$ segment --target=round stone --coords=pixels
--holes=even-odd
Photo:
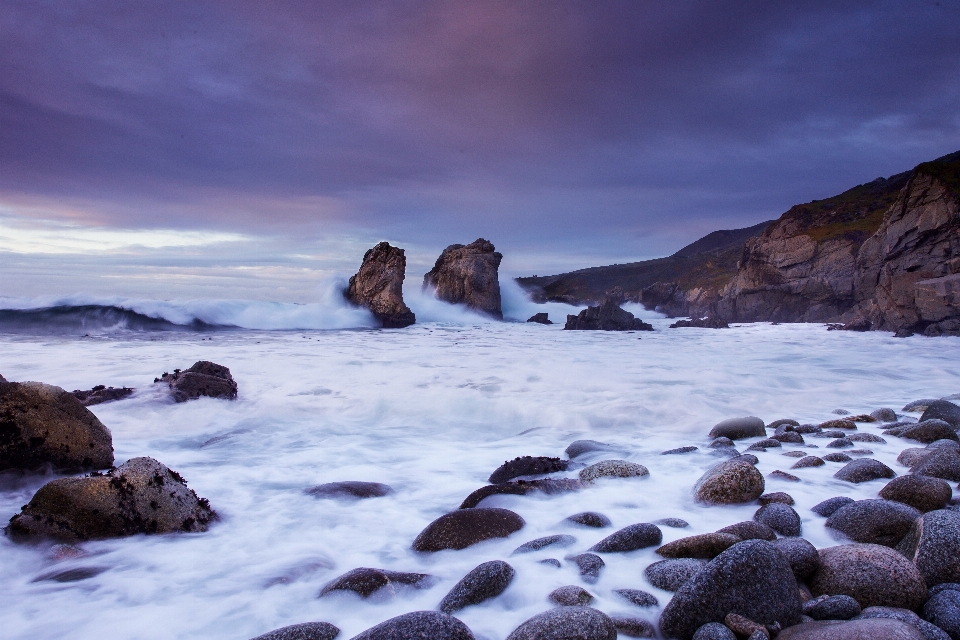
[[[506,537],[522,528],[526,523],[520,516],[510,510],[495,508],[473,508],[459,510],[444,515],[432,522],[418,535],[413,544],[413,550],[421,552],[433,552],[448,549],[462,549],[488,539]]]
[[[647,607],[658,606],[658,601],[656,597],[645,591],[634,589],[618,589],[613,591],[634,605],[642,607]]]
[[[853,499],[845,496],[839,496],[822,501],[810,509],[812,512],[824,517],[828,517],[838,510],[842,507],[855,502]]]
[[[927,586],[931,587],[943,583],[960,583],[960,512],[949,510],[931,511],[916,519],[896,549],[914,563],[924,579]]]
[[[537,615],[524,622],[507,636],[507,640],[617,640],[617,630],[613,621],[605,614],[595,609],[587,607],[559,607]]]
[[[899,437],[918,441],[922,443],[927,444],[943,439],[955,441],[960,440],[957,434],[954,426],[942,420],[936,419],[929,419],[918,423],[908,428],[900,433]]]
[[[861,608],[856,599],[846,595],[837,595],[833,596],[823,596],[807,602],[803,606],[803,613],[815,620],[848,620],[857,616],[861,613]]]
[[[604,477],[618,478],[641,477],[649,475],[648,469],[642,465],[622,460],[604,460],[580,470],[579,475],[581,481],[588,482]]]
[[[548,547],[556,547],[563,548],[568,547],[576,543],[576,538],[570,535],[558,534],[544,537],[529,541],[516,548],[513,552],[513,555],[533,552]]]
[[[847,621],[821,621],[809,622],[784,629],[777,637],[778,640],[925,640],[924,635],[911,625],[897,620],[887,619],[862,619]]]
[[[557,588],[548,595],[548,599],[552,602],[561,606],[587,606],[594,600],[593,596],[581,587],[574,585],[568,585]]]
[[[715,425],[709,434],[709,438],[714,438],[725,437],[731,440],[736,440],[754,437],[766,437],[765,425],[762,420],[756,417],[750,416],[748,417],[727,419]]]
[[[333,640],[340,634],[340,629],[333,625],[325,622],[309,622],[292,625],[277,629],[252,639],[253,640]]]
[[[723,624],[718,622],[712,622],[704,625],[697,629],[691,640],[737,640],[737,636],[727,627]]]
[[[852,544],[820,549],[820,567],[808,583],[813,595],[847,595],[855,598],[862,608],[877,606],[901,607],[913,610],[919,607],[926,597],[926,588],[922,576],[914,565],[901,554],[887,547],[871,544]]]
[[[827,519],[826,526],[842,533],[849,538],[857,542],[876,544],[895,547],[910,529],[920,512],[910,506],[897,502],[887,500],[869,499],[847,504],[836,511]]]
[[[834,477],[840,480],[855,483],[860,483],[881,478],[892,478],[896,475],[894,471],[879,461],[871,459],[858,459],[847,464],[836,473],[835,472]]]
[[[952,638],[960,638],[960,591],[946,590],[936,594],[927,601],[923,607],[923,617],[929,622],[942,629]]]
[[[701,571],[706,564],[706,561],[688,558],[670,559],[656,562],[645,568],[644,574],[650,583],[657,588],[672,592],[677,590],[686,581]]]
[[[945,400],[937,400],[928,404],[920,418],[920,422],[933,419],[943,420],[948,423],[956,429],[960,429],[960,406]]]
[[[440,603],[439,608],[444,613],[451,614],[465,607],[477,604],[500,595],[509,585],[515,577],[515,571],[511,565],[502,561],[491,561],[482,564],[473,569],[453,587]]]
[[[764,492],[765,484],[763,476],[752,464],[739,458],[735,458],[721,463],[709,470],[699,479],[694,488],[695,497],[700,502],[708,504],[731,504],[749,502],[759,497]]]
[[[717,532],[685,537],[666,544],[655,550],[659,555],[669,558],[687,558],[712,559],[730,547],[743,540],[738,536],[730,533],[723,533]]]
[[[385,484],[373,482],[349,481],[343,481],[323,484],[307,489],[306,493],[318,498],[325,498],[354,500],[386,496],[393,493],[393,489]]]
[[[780,503],[772,503],[761,507],[754,515],[754,519],[758,522],[765,524],[778,533],[784,536],[793,537],[799,536],[801,532],[801,521],[799,515],[790,506]]]
[[[611,526],[611,520],[606,516],[596,512],[582,512],[568,517],[566,520],[579,525],[595,528],[601,528]]]
[[[728,533],[737,536],[742,540],[759,539],[770,541],[776,540],[776,534],[768,525],[750,520],[752,521],[745,521],[726,526],[718,531],[718,533]]]
[[[791,468],[796,469],[825,466],[825,462],[820,458],[816,456],[805,456],[796,462]]]
[[[566,470],[570,462],[558,458],[539,456],[522,456],[506,462],[493,472],[487,481],[493,484],[503,483],[518,477],[548,474]]]
[[[786,557],[796,578],[800,581],[804,581],[819,568],[819,554],[816,548],[808,541],[802,538],[792,537],[790,538],[782,538],[772,541],[773,545]]]
[[[762,505],[774,503],[779,503],[792,506],[795,502],[792,496],[784,492],[772,492],[761,495],[758,499],[758,502]]]
[[[456,618],[444,613],[436,611],[417,611],[392,618],[373,627],[356,636],[351,640],[397,640],[403,638],[430,638],[430,640],[475,640],[473,635],[467,626]]]
[[[589,551],[600,553],[610,553],[627,552],[659,544],[662,540],[662,533],[658,526],[648,523],[637,523],[619,530],[595,544]]]
[[[922,512],[932,511],[943,508],[952,497],[952,490],[949,484],[942,479],[924,476],[912,475],[905,475],[892,480],[880,490],[879,496],[884,499],[903,503],[915,508]]]

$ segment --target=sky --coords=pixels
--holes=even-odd
[[[87,293],[169,298],[243,298],[309,302],[331,278],[355,272],[366,249],[382,239],[407,249],[409,279],[419,281],[445,246],[487,237],[504,253],[504,276],[551,273],[667,255],[712,230],[743,227],[777,217],[792,205],[828,196],[960,149],[960,0],[898,2],[405,0],[395,2],[150,0],[140,2],[0,0],[0,297]]]

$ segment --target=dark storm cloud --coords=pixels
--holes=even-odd
[[[544,242],[560,249],[582,244],[648,254],[717,227],[743,226],[778,214],[792,203],[824,196],[960,148],[960,7],[954,2],[529,2],[281,2],[0,2],[0,188],[11,198],[46,198],[83,201],[92,220],[113,226],[236,227],[249,231],[324,222],[425,242],[483,233],[515,248]]]

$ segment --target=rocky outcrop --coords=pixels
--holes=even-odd
[[[74,395],[58,387],[36,382],[0,382],[0,471],[7,469],[33,470],[49,465],[58,470],[104,469],[112,466],[114,459],[111,433]]]
[[[406,263],[404,250],[393,246],[386,242],[381,242],[365,253],[359,272],[350,278],[348,287],[344,293],[347,300],[355,305],[368,308],[384,328],[402,328],[415,323],[415,314],[404,304],[402,292]]]
[[[208,361],[199,361],[184,371],[175,368],[173,375],[165,372],[161,377],[155,378],[154,383],[168,383],[172,397],[179,403],[204,396],[229,399],[236,399],[238,387],[227,367]]]
[[[481,238],[467,245],[453,244],[443,250],[432,270],[425,274],[423,284],[424,290],[433,290],[437,298],[452,304],[463,304],[470,308],[502,320],[501,298],[498,274],[498,269],[503,256],[495,248],[491,242]]]
[[[609,300],[599,306],[586,308],[577,315],[568,315],[564,330],[571,330],[633,331],[638,330],[653,331],[653,326],[637,318],[631,313],[624,310],[613,301]]]
[[[135,390],[127,387],[117,388],[111,386],[107,387],[103,385],[97,385],[89,390],[75,390],[71,393],[85,406],[91,406],[103,403],[122,399],[131,396]]]
[[[198,498],[181,476],[152,458],[142,457],[132,459],[105,474],[95,473],[81,478],[60,478],[42,486],[20,513],[12,518],[6,532],[15,539],[49,538],[69,542],[144,534],[205,531],[216,515],[206,499]]]

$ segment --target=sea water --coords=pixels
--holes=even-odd
[[[159,331],[23,332],[0,334],[0,373],[10,380],[38,380],[72,390],[100,384],[136,387],[132,398],[90,408],[112,432],[117,464],[135,456],[152,456],[182,474],[221,516],[206,533],[145,536],[82,543],[83,557],[55,561],[48,545],[20,545],[0,537],[0,638],[191,638],[243,640],[285,625],[324,620],[341,627],[344,640],[392,616],[436,607],[448,590],[473,567],[490,560],[507,560],[518,575],[503,595],[456,613],[479,638],[502,639],[521,622],[551,607],[546,594],[562,585],[579,584],[591,593],[601,611],[656,620],[661,608],[637,609],[613,592],[625,588],[648,590],[664,605],[672,595],[649,585],[642,569],[659,558],[653,548],[603,556],[606,565],[597,584],[584,584],[567,556],[581,552],[622,526],[674,516],[690,522],[689,529],[662,528],[665,542],[751,519],[758,505],[707,507],[694,502],[691,489],[699,476],[722,459],[707,447],[709,429],[722,419],[748,415],[813,423],[839,417],[836,408],[857,413],[960,392],[960,338],[895,338],[885,333],[828,332],[821,324],[740,325],[724,330],[668,329],[669,320],[630,306],[655,326],[654,332],[572,332],[553,326],[488,320],[430,301],[413,307],[423,322],[401,330],[372,330],[362,313],[338,329],[275,330],[285,307],[274,307],[273,325],[217,331]],[[411,550],[413,540],[432,520],[454,509],[504,461],[523,455],[560,456],[577,439],[600,440],[620,450],[577,458],[589,463],[608,458],[631,460],[649,468],[648,478],[601,479],[581,491],[558,495],[494,496],[481,504],[513,509],[527,522],[518,533],[460,550],[421,555]],[[831,478],[842,465],[829,462],[825,467],[794,470],[801,482],[767,479],[767,491],[787,491],[795,498],[805,537],[820,548],[841,542],[809,508],[829,496],[875,497],[885,480],[852,485]],[[153,377],[199,360],[211,360],[229,367],[240,388],[236,401],[205,398],[176,405]],[[358,566],[435,575],[434,586],[367,601],[349,593],[317,598],[324,584]],[[318,484],[345,480],[383,482],[396,490],[389,496],[351,502],[315,498],[304,491]],[[51,476],[5,476],[0,487],[0,519],[12,517]],[[511,551],[528,540],[556,533],[572,534],[578,541],[571,547],[513,556]],[[886,435],[887,444],[857,443],[900,473],[906,472],[894,460],[910,442]],[[604,529],[576,528],[563,522],[568,515],[587,510],[607,514],[614,526]],[[801,446],[757,452],[764,475],[796,462],[781,453]],[[62,583],[38,578],[67,568],[102,568],[91,579]],[[811,453],[822,455],[829,440],[805,436]],[[210,324],[242,325],[220,308]],[[661,455],[661,451],[689,444],[700,449],[685,455]],[[507,317],[542,310],[520,300]],[[572,307],[548,307],[555,322]],[[860,424],[860,431],[880,434],[881,425]],[[537,562],[551,557],[563,562],[559,569]],[[357,310],[326,310],[335,319]],[[577,477],[574,469],[554,477]],[[196,318],[195,308],[179,320]]]

